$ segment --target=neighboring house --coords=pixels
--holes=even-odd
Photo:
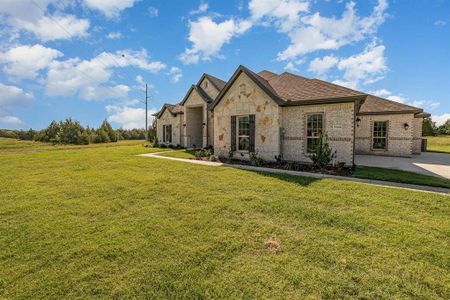
[[[290,73],[276,74],[265,70],[257,74],[240,65],[231,78],[226,82],[205,73],[196,85],[192,85],[183,100],[177,105],[165,104],[157,114],[157,132],[158,140],[163,143],[191,148],[214,147],[215,154],[226,158],[231,152],[235,158],[248,159],[251,152],[257,152],[264,160],[274,160],[278,157],[288,161],[310,162],[309,156],[320,133],[326,133],[330,145],[337,153],[336,162],[343,162],[347,165],[354,165],[354,154],[365,154],[399,156],[409,156],[420,153],[422,136],[422,119],[428,115],[421,109],[370,95],[321,80],[304,78]]]

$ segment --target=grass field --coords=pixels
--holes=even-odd
[[[106,147],[87,147],[79,149],[0,154],[0,298],[148,298],[152,299],[195,298],[274,298],[278,299],[289,298],[395,298],[448,299],[450,295],[450,197],[435,194],[393,189],[328,179],[318,180],[308,178],[265,174],[222,167],[210,167],[136,156],[141,153],[161,150],[120,143]]]
[[[433,152],[439,152],[450,153],[450,135],[446,135],[448,136],[439,136],[433,137],[429,136],[425,137],[428,141],[427,150]]]
[[[354,169],[353,177],[366,179],[379,180],[403,183],[420,185],[424,185],[438,187],[450,188],[450,180],[443,178],[439,178],[434,176],[430,176],[417,173],[399,170],[373,167],[359,166]],[[187,150],[179,150],[175,151],[171,151],[159,155],[162,156],[190,159],[195,158],[195,151]]]
[[[369,179],[378,180],[397,182],[411,184],[432,186],[439,187],[450,188],[450,180],[443,178],[416,173],[407,171],[392,169],[381,168],[375,167],[357,166],[353,174],[353,177]]]

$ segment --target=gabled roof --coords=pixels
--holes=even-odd
[[[416,114],[423,113],[422,109],[412,106],[400,103],[390,100],[375,96],[369,95],[366,99],[365,103],[362,105],[358,114],[361,115],[387,114],[415,113]]]
[[[225,94],[233,84],[236,79],[238,78],[241,73],[245,73],[248,76],[262,89],[277,103],[281,106],[284,102],[276,93],[266,80],[260,76],[256,74],[244,66],[240,65],[229,80],[213,102],[210,107],[211,111],[217,105]]]
[[[185,101],[186,102],[190,95],[193,90],[197,91],[197,92],[206,103],[210,103],[214,100],[205,93],[198,85],[191,85],[190,89],[188,91],[183,99],[180,103],[180,105],[184,105]]]
[[[280,106],[300,105],[326,103],[353,101],[363,101],[367,94],[329,83],[318,80],[314,80],[299,76],[286,72],[280,75],[267,71],[263,71],[257,74],[241,65],[235,72],[224,88],[219,94],[211,106],[211,110],[218,104],[227,91],[242,72],[246,74]]]
[[[204,73],[200,79],[197,84],[199,87],[204,78],[207,78],[219,92],[221,91],[226,84],[226,82],[216,77],[206,73]]]
[[[176,116],[178,114],[183,114],[183,106],[179,104],[171,104],[165,103],[159,112],[153,114],[153,116],[155,116],[158,118],[160,118],[166,109],[169,111],[172,116]]]

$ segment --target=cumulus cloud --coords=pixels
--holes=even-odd
[[[192,48],[187,48],[178,58],[185,64],[196,64],[201,60],[206,61],[211,60],[212,57],[220,57],[220,51],[223,45],[229,42],[232,37],[240,35],[247,31],[251,26],[251,22],[230,19],[217,23],[209,17],[200,17],[198,20],[189,22],[190,31],[189,32],[189,40],[192,44]]]
[[[63,61],[53,61],[49,67],[46,83],[46,94],[52,96],[60,96],[79,95],[81,98],[89,100],[126,97],[130,88],[124,85],[108,86],[103,85],[109,81],[113,73],[113,69],[117,68],[134,67],[154,73],[158,73],[162,69],[166,68],[166,65],[158,61],[149,61],[146,50],[138,51],[125,50],[114,53],[108,53],[104,52],[95,57],[90,60],[83,60],[76,58]]]
[[[169,71],[169,75],[173,76],[172,77],[171,81],[175,83],[178,82],[182,77],[182,72],[180,68],[176,67],[171,67]]]
[[[282,32],[287,32],[299,24],[300,20],[300,14],[309,11],[309,2],[300,0],[253,0],[249,2],[249,7],[251,18],[254,23],[260,22],[264,25],[268,25],[273,22]]]
[[[27,125],[22,120],[15,116],[0,116],[0,124],[2,127],[4,126],[20,128],[23,128]]]
[[[11,86],[0,83],[0,111],[7,111],[13,107],[18,107],[30,104],[33,101],[34,97],[32,93],[28,93],[24,91],[24,90],[20,88],[15,86]]]
[[[122,128],[126,129],[141,128],[145,128],[145,109],[127,106],[109,105],[105,107],[108,114],[108,121],[118,125]],[[149,119],[148,124],[151,124],[152,119],[151,115],[157,111],[154,109],[150,109],[148,113]]]
[[[361,82],[367,84],[375,82],[383,78],[382,76],[387,71],[386,60],[384,55],[385,45],[370,44],[363,52],[340,60],[337,64],[338,69],[344,72],[344,80],[352,84],[349,85],[357,86]]]
[[[111,32],[105,37],[108,39],[114,40],[115,39],[121,39],[122,37],[122,33],[120,32]]]
[[[58,2],[54,0],[25,0],[21,1],[0,1],[0,12],[4,17],[0,19],[0,23],[10,27],[9,33],[13,35],[21,31],[25,31],[30,32],[43,41],[51,41],[61,39],[69,39],[86,36],[90,24],[88,20],[84,19],[80,19],[73,15],[62,13],[61,9],[64,9],[64,3]],[[47,11],[49,5],[53,4],[54,11],[50,15]]]
[[[330,17],[324,17],[317,13],[304,16],[298,26],[291,28],[288,26],[280,26],[281,30],[287,33],[291,41],[290,45],[284,50],[278,53],[278,60],[286,60],[294,58],[301,55],[319,50],[335,50],[345,45],[358,41],[360,41],[376,32],[377,28],[384,22],[388,5],[386,0],[379,0],[371,15],[367,17],[361,17],[357,15],[354,2],[350,2],[346,5],[346,9],[340,18]]]
[[[320,75],[323,74],[333,67],[336,66],[339,60],[335,57],[331,55],[330,56],[326,56],[322,58],[316,58],[310,62],[309,67],[309,71]]]
[[[450,113],[443,113],[445,114],[437,115],[432,115],[432,120],[435,122],[437,126],[439,126],[443,125],[446,121],[450,120]]]
[[[45,47],[39,44],[31,46],[27,45],[17,46],[10,49],[0,54],[0,64],[4,64],[2,71],[16,79],[33,79],[37,77],[38,71],[45,68],[55,59],[63,55],[63,53],[54,49]]]
[[[118,17],[122,11],[133,6],[137,0],[84,0],[84,2],[89,8],[100,11],[102,13],[107,17],[110,18]]]

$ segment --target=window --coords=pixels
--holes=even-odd
[[[322,134],[323,130],[323,115],[321,114],[313,114],[307,116],[307,153],[313,153],[315,150],[318,138]]]
[[[166,142],[171,143],[172,141],[172,125],[163,125],[163,142]]]
[[[249,116],[239,116],[241,117],[237,117],[238,122],[237,135],[237,146],[238,144],[237,150],[242,151],[249,151],[249,137],[250,133],[249,124]]]
[[[387,147],[387,121],[382,121],[384,122],[374,122],[373,125],[373,149],[386,149]]]

